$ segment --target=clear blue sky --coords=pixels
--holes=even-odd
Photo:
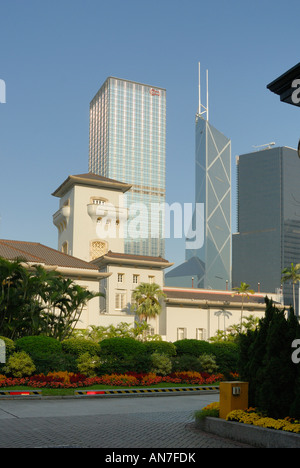
[[[275,141],[277,146],[296,147],[300,133],[300,109],[279,102],[279,98],[266,89],[266,85],[298,62],[300,4],[298,0],[277,1],[255,0],[248,2],[240,1],[164,0],[148,2],[141,0],[116,0],[112,1],[92,0],[0,0],[0,79],[5,80],[7,89],[6,104],[0,104],[0,238],[35,241],[57,248],[57,229],[52,223],[52,215],[58,208],[58,200],[50,195],[69,174],[88,172],[89,118],[89,103],[108,75],[167,88],[167,202],[194,202],[194,121],[198,103],[198,62],[201,62],[203,89],[205,80],[205,69],[209,69],[210,123],[232,140],[232,190],[233,232],[236,232],[236,155],[254,151],[253,146]],[[184,243],[180,240],[171,240],[166,243],[166,257],[177,264],[184,260]]]

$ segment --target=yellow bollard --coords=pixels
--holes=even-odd
[[[220,389],[220,408],[219,417],[222,419],[226,419],[226,416],[232,411],[238,409],[248,409],[248,382],[234,381],[229,381],[227,382],[220,382],[219,391]]]

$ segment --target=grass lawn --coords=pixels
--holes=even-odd
[[[163,382],[158,384],[149,386],[133,386],[127,387],[100,385],[95,385],[87,387],[80,387],[77,389],[71,388],[59,389],[45,388],[41,389],[27,386],[1,387],[0,391],[19,391],[38,390],[42,390],[42,396],[67,396],[74,395],[75,390],[122,390],[130,388],[130,389],[161,388],[198,387],[198,385],[178,384]],[[218,387],[219,383],[215,383],[210,385],[200,385],[203,386],[213,386]]]

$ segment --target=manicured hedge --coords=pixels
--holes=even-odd
[[[176,355],[176,347],[173,343],[169,342],[161,341],[150,341],[144,343],[146,352],[151,354],[155,353],[164,354],[170,357]]]
[[[167,356],[172,361],[172,371],[194,371],[199,372],[203,371],[199,357],[205,354],[213,356],[218,367],[217,371],[226,375],[237,370],[238,348],[235,343],[210,343],[206,341],[193,339],[185,339],[174,342],[156,341],[141,342],[134,338],[124,337],[107,338],[97,343],[84,338],[73,337],[61,342],[53,338],[45,336],[26,336],[14,342],[5,340],[7,344],[7,350],[10,355],[14,351],[25,351],[33,360],[38,373],[45,373],[59,371],[78,372],[77,362],[78,356],[88,353],[92,356],[99,355],[101,363],[98,374],[115,373],[136,372],[140,373],[150,372],[153,366],[152,357],[154,353],[163,357]]]
[[[199,358],[190,354],[185,354],[181,355],[172,357],[172,371],[175,372],[185,372],[190,371],[201,372],[202,370]]]
[[[190,358],[197,358],[204,354],[209,354],[215,356],[218,367],[218,372],[226,374],[230,372],[236,372],[238,363],[239,348],[236,343],[226,342],[220,342],[210,343],[206,341],[193,339],[185,339],[174,342],[177,353],[177,360],[175,363],[179,369],[182,369],[188,365],[189,360],[193,366],[193,370],[197,370],[197,363]]]
[[[183,339],[175,342],[174,343],[176,350],[178,356],[182,355],[187,354],[198,357],[202,354],[210,354],[211,350],[210,349],[211,344],[206,341],[202,340],[190,339]]]
[[[100,351],[100,346],[99,344],[87,339],[83,338],[70,338],[62,342],[62,350],[67,353],[78,357],[78,356],[87,352],[91,355],[98,355]]]
[[[37,354],[33,353],[31,356],[33,360],[36,367],[36,374],[46,374],[50,372],[62,372],[66,371],[75,373],[78,372],[76,357],[74,355],[62,352],[52,353],[49,354],[45,353],[41,353]]]
[[[28,336],[18,339],[15,343],[16,351],[25,351],[33,360],[36,367],[36,373],[46,373],[56,371],[66,371],[73,372],[77,369],[75,359],[73,356],[69,356],[65,353],[63,351],[61,342],[51,337],[44,336],[38,335],[40,336]]]
[[[45,336],[27,336],[16,340],[15,345],[17,351],[24,351],[30,355],[39,354],[51,354],[60,353],[62,350],[62,345],[59,341],[54,338],[49,337]]]
[[[122,358],[135,355],[145,354],[146,350],[144,343],[138,341],[133,338],[127,338],[116,337],[112,338],[108,338],[100,341],[100,356],[112,356],[118,358]]]
[[[210,354],[213,354],[216,358],[216,362],[218,366],[218,371],[226,375],[232,372],[236,372],[238,368],[239,348],[238,343],[228,342],[216,342],[210,344]]]

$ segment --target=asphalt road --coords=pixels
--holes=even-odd
[[[113,453],[115,458],[117,451],[126,449],[175,450],[188,453],[186,449],[215,448],[248,448],[243,444],[237,443],[196,430],[193,423],[193,413],[211,402],[219,400],[219,394],[186,395],[142,396],[131,395],[127,396],[84,397],[60,399],[33,398],[29,399],[0,399],[0,448],[102,448],[103,456]]]

